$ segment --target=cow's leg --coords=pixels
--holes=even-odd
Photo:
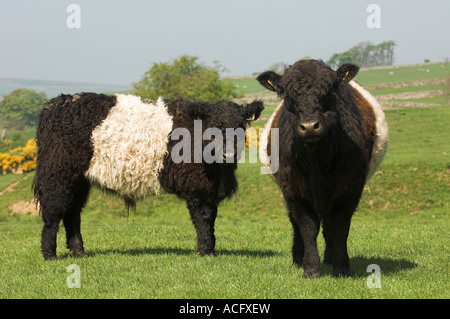
[[[44,259],[49,260],[56,259],[57,237],[57,233],[59,229],[59,225],[62,217],[62,213],[58,208],[48,204],[47,202],[41,201],[40,206],[42,217],[44,224],[41,235],[41,249]]]
[[[327,256],[328,258],[332,251],[331,261],[333,266],[333,276],[337,277],[342,276],[346,277],[350,276],[350,265],[347,247],[347,241],[349,233],[352,215],[357,205],[357,201],[346,198],[335,202],[331,213],[329,223],[333,238],[332,241],[333,245],[326,250]]]
[[[298,266],[302,266],[303,262],[304,252],[304,244],[300,233],[300,229],[296,221],[291,212],[289,212],[289,218],[291,222],[293,229],[292,255],[293,259],[293,264]]]
[[[209,203],[203,203],[196,201],[188,201],[187,204],[190,213],[191,219],[193,223],[196,230],[197,236],[197,252],[201,255],[207,255],[214,256],[215,254],[214,250],[215,244],[214,226],[215,220],[217,216],[217,205]]]
[[[39,201],[42,217],[44,223],[41,235],[41,249],[44,259],[56,259],[57,237],[57,233],[59,229],[59,225],[62,219],[71,203],[71,200],[68,193],[62,188],[58,191],[53,191],[44,187]]]
[[[297,200],[288,202],[288,206],[292,216],[293,220],[297,223],[299,232],[302,239],[304,248],[303,263],[303,268],[304,270],[303,277],[310,278],[320,277],[320,260],[318,252],[316,240],[320,229],[320,220],[317,214],[315,213],[310,204],[304,201]],[[297,245],[300,245],[300,241],[297,239]],[[297,251],[301,252],[301,248]]]
[[[74,187],[74,195],[73,200],[71,206],[63,218],[63,222],[66,230],[67,247],[70,251],[75,257],[85,257],[86,255],[84,251],[83,243],[80,228],[81,219],[80,216],[82,210],[86,203],[90,189],[90,185],[88,181],[84,178]]]

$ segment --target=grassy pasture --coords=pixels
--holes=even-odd
[[[429,64],[425,64],[409,66],[389,67],[370,69],[361,69],[357,76],[356,80],[363,85],[367,86],[385,83],[393,83],[413,81],[423,81],[445,77],[447,72],[445,63],[431,63]]]
[[[201,258],[195,252],[196,235],[184,202],[172,195],[150,197],[138,204],[137,211],[127,214],[122,201],[93,188],[88,205],[82,215],[82,231],[88,258],[76,259],[70,256],[65,246],[65,233],[62,226],[58,237],[58,260],[45,262],[40,253],[40,233],[42,223],[39,216],[12,214],[11,204],[32,199],[31,188],[33,173],[23,176],[10,175],[0,176],[0,286],[0,298],[261,298],[290,299],[317,298],[450,298],[449,267],[450,129],[449,124],[450,108],[442,103],[440,107],[426,108],[400,108],[385,111],[391,133],[389,151],[380,169],[368,184],[352,222],[348,246],[353,277],[348,279],[332,278],[332,268],[322,264],[322,277],[314,280],[302,280],[302,269],[291,265],[291,228],[280,191],[269,176],[260,174],[259,163],[241,163],[238,168],[239,190],[234,197],[221,204],[216,224],[217,258]],[[367,267],[372,264],[379,265],[381,273],[381,288],[369,288]],[[81,288],[68,288],[67,279],[72,273],[66,269],[71,263],[80,266]],[[369,73],[382,70],[360,72],[362,80],[372,77]],[[319,235],[319,250],[323,259],[324,241]],[[381,82],[377,74],[370,81]],[[5,191],[12,184],[12,191]]]

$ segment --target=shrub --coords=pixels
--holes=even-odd
[[[34,91],[23,89],[17,89],[4,97],[0,102],[0,115],[4,121],[3,125],[7,128],[12,129],[22,129],[27,126],[32,127],[37,124],[38,116],[43,104],[48,100],[46,95],[44,92],[38,93]]]
[[[200,100],[208,102],[214,102],[225,99],[239,97],[236,86],[229,81],[221,80],[219,72],[223,69],[217,62],[214,67],[209,67],[204,64],[199,62],[197,57],[184,55],[170,62],[158,63],[154,63],[139,82],[133,84],[134,88],[134,94],[138,95],[144,98],[156,100],[160,96],[170,99]]]
[[[250,127],[250,129],[247,129],[247,133],[246,138],[245,147],[259,147],[260,130],[259,132],[260,127],[257,126],[256,128],[255,126],[253,131]]]
[[[35,170],[36,168],[37,151],[36,142],[34,139],[30,139],[24,147],[18,147],[10,150],[6,153],[0,153],[0,173],[6,174],[7,173],[11,173],[20,174],[24,172],[29,172]]]

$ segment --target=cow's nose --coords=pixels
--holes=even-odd
[[[315,135],[316,135],[319,133],[321,126],[319,121],[310,121],[306,122],[301,122],[299,125],[299,132],[306,136]]]

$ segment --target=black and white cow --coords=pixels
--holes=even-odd
[[[212,140],[219,140],[216,132],[223,133],[223,144],[226,145],[226,128],[239,129],[243,132],[250,121],[258,118],[263,108],[263,102],[256,101],[244,107],[232,102],[223,101],[216,103],[181,101],[167,101],[161,98],[156,101],[143,101],[138,96],[118,94],[111,96],[92,93],[84,93],[73,95],[62,95],[49,101],[40,113],[37,134],[38,157],[34,186],[35,200],[39,203],[44,224],[42,232],[41,249],[45,259],[56,259],[56,235],[62,219],[66,230],[67,246],[75,257],[85,256],[80,229],[80,214],[87,201],[91,185],[95,184],[108,191],[123,197],[127,206],[134,206],[136,200],[151,194],[166,192],[173,193],[185,199],[189,212],[197,233],[197,251],[202,255],[213,255],[215,246],[214,225],[218,205],[224,198],[232,196],[237,188],[235,173],[239,152],[243,149],[233,138],[232,151],[227,153],[218,148],[222,153],[218,160],[211,161],[195,158],[196,152],[178,146],[181,136],[193,138],[186,143],[202,152]],[[196,119],[200,122],[200,145],[194,145],[196,133]],[[177,140],[170,137],[178,129],[189,135],[177,134]],[[205,132],[214,127],[216,134],[210,134],[205,139]],[[175,146],[177,150],[175,162],[172,152]],[[229,156],[222,161],[222,156]]]

